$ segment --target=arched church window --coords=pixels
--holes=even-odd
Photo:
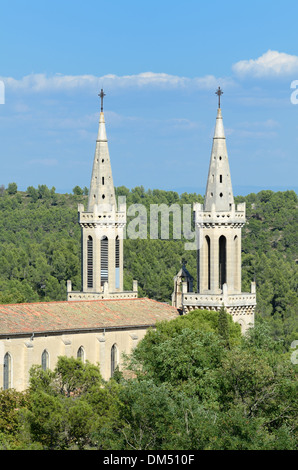
[[[108,282],[108,239],[105,235],[101,240],[101,286],[103,286],[105,282]]]
[[[223,288],[223,284],[226,283],[226,237],[222,235],[219,239],[219,288],[221,289]]]
[[[114,343],[111,349],[111,377],[112,377],[118,364],[118,351],[116,343],[115,345]]]
[[[85,352],[83,346],[82,346],[78,349],[77,354],[77,358],[81,360],[84,364],[85,360]]]
[[[12,361],[10,353],[7,352],[4,357],[3,368],[3,389],[6,390],[12,387]]]
[[[45,372],[49,367],[49,355],[47,350],[44,350],[41,357],[41,362],[42,368]]]
[[[92,288],[93,286],[93,238],[90,236],[88,236],[87,245],[87,286],[88,288]]]

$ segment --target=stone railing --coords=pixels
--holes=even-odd
[[[256,296],[254,293],[250,293],[230,294],[226,295],[220,294],[208,294],[188,293],[184,293],[182,303],[186,306],[204,306],[208,307],[225,305],[225,307],[255,305],[256,303]]]
[[[138,296],[137,292],[129,291],[126,292],[112,293],[105,294],[101,293],[89,293],[77,292],[73,291],[68,293],[67,298],[68,301],[76,301],[97,300],[118,299],[133,299],[138,297]]]

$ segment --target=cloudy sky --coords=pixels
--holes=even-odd
[[[131,188],[142,185],[146,188],[204,193],[208,169],[217,105],[216,89],[220,85],[224,92],[221,100],[233,185],[235,194],[245,194],[263,189],[282,190],[297,189],[298,125],[298,5],[296,1],[271,2],[267,0],[244,2],[228,1],[125,0],[59,0],[12,0],[1,5],[0,56],[0,185],[16,182],[21,190],[41,184],[55,187],[57,192],[71,192],[74,186],[89,187],[100,108],[98,94],[102,86],[106,94],[104,108],[115,185]]]

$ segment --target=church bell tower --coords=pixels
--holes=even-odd
[[[88,201],[87,211],[85,211],[83,203],[78,206],[78,217],[81,230],[81,264],[82,292],[72,291],[71,280],[67,284],[67,300],[78,300],[120,298],[137,298],[137,282],[134,281],[133,291],[123,291],[123,241],[126,222],[126,204],[121,204],[117,207],[107,138],[103,108],[103,99],[105,95],[102,89],[100,95],[101,101],[101,109],[95,151]]]
[[[197,286],[196,293],[188,291],[182,285],[182,297],[181,306],[174,305],[185,313],[195,309],[219,310],[223,304],[236,322],[240,323],[243,333],[254,324],[254,313],[256,302],[255,283],[251,282],[251,293],[241,293],[241,231],[246,222],[245,203],[241,203],[236,206],[234,202],[228,156],[220,102],[220,97],[223,92],[219,87],[216,93],[219,101],[209,167],[209,171],[205,193],[204,204],[194,204],[194,214],[196,230],[197,252]]]

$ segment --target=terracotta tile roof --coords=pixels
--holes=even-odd
[[[146,298],[139,299],[120,299],[81,301],[48,302],[42,303],[12,304],[0,305],[0,335],[15,335],[35,332],[36,333],[54,332],[72,330],[81,330],[99,328],[110,328],[149,325],[154,325],[157,321],[170,320],[179,316],[177,309],[169,305]]]

